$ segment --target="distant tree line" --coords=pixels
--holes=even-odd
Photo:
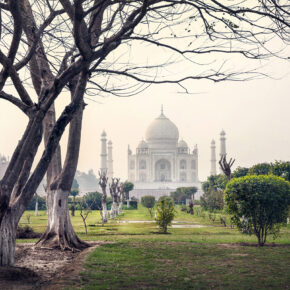
[[[201,205],[203,209],[211,211],[220,210],[224,209],[224,191],[228,182],[226,176],[222,174],[217,175],[212,175],[208,177],[206,181],[202,183],[202,189],[204,193],[200,200]],[[235,169],[232,173],[232,178],[237,178],[246,176],[257,175],[266,175],[270,174],[281,177],[286,180],[290,182],[290,161],[277,161],[273,163],[266,163],[266,162],[253,165],[252,167],[239,167]]]

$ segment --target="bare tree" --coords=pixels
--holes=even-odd
[[[88,245],[78,239],[70,222],[67,203],[69,193],[77,165],[85,94],[100,96],[107,93],[121,96],[135,94],[153,83],[176,83],[186,91],[186,81],[192,80],[207,79],[215,81],[249,79],[257,75],[256,71],[231,70],[226,65],[225,56],[234,54],[254,60],[278,53],[280,57],[285,57],[282,46],[278,52],[271,50],[271,42],[274,37],[282,40],[281,45],[286,45],[289,40],[289,10],[288,1],[260,0],[244,2],[244,7],[238,0],[226,5],[221,1],[216,0],[198,1],[149,0],[139,1],[79,0],[39,1],[17,0],[0,1],[0,98],[10,102],[27,115],[28,121],[25,131],[14,151],[10,163],[0,184],[0,265],[12,265],[14,261],[15,235],[18,221],[47,171],[48,226],[38,245],[58,246],[62,249],[80,249]],[[66,127],[70,122],[70,127],[65,161],[62,167],[59,142]],[[67,92],[72,97],[58,116],[55,112],[55,101]],[[188,67],[173,75],[166,74],[175,64],[181,62]],[[40,159],[34,159],[43,137],[45,148]],[[149,46],[145,54],[134,56],[134,51],[139,50],[145,44]],[[154,58],[154,52],[160,49],[167,51],[171,54],[163,53],[162,57]],[[36,165],[32,167],[34,160]]]
[[[92,200],[89,205],[84,195],[79,202],[80,211],[80,215],[84,224],[85,229],[85,233],[87,236],[87,225],[86,220],[88,216],[92,211],[91,209],[94,205],[96,202],[96,200]]]
[[[102,174],[99,170],[99,184],[102,190],[102,223],[106,223],[108,221],[107,210],[107,189],[108,177],[106,176],[106,172],[102,172]]]
[[[110,185],[109,184],[110,192],[113,202],[111,208],[110,214],[110,218],[112,219],[118,216],[118,186],[120,179],[116,178],[112,178],[112,181]]]
[[[219,161],[219,162],[221,169],[229,181],[230,179],[231,181],[231,168],[235,161],[235,159],[230,158],[229,162],[227,162],[226,157],[225,155],[222,155],[220,160]]]
[[[122,183],[121,182],[117,189],[118,193],[118,214],[122,213],[122,209],[124,198],[125,200],[124,184]]]

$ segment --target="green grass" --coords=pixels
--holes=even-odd
[[[170,228],[167,235],[159,234],[158,229],[147,209],[140,206],[138,210],[127,210],[115,220],[110,220],[103,228],[101,225],[99,212],[95,211],[88,216],[88,236],[84,232],[84,226],[78,211],[72,219],[73,226],[78,235],[82,239],[90,241],[97,240],[110,242],[99,247],[89,256],[82,274],[82,285],[76,285],[87,289],[119,289],[126,288],[133,289],[137,288],[164,289],[208,289],[212,288],[223,289],[289,289],[290,282],[289,273],[290,247],[290,226],[282,227],[280,236],[275,240],[269,237],[268,243],[275,242],[277,246],[266,246],[262,248],[254,246],[257,242],[255,236],[242,235],[236,228],[223,227],[217,218],[215,222],[210,221],[207,214],[204,218],[197,216],[192,216],[178,209],[175,221],[205,225],[205,228]],[[45,212],[40,212],[40,216],[35,217],[33,212],[26,212],[19,223],[27,224],[26,215],[30,215],[30,225],[36,232],[43,232],[46,226],[47,218]],[[151,221],[153,223],[119,223],[119,221]],[[240,243],[249,243],[246,246]],[[37,240],[28,240],[32,242]]]
[[[98,248],[89,256],[86,265],[86,271],[82,272],[83,289],[120,289],[124,288],[133,289],[143,288],[156,289],[252,289],[263,289],[267,288],[284,289],[288,286],[290,281],[287,269],[289,265],[289,251],[285,252],[285,248],[270,248],[242,247],[226,248],[222,246],[184,242],[167,242],[161,241],[157,242],[145,241],[141,242],[129,241],[107,244]]]

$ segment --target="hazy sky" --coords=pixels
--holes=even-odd
[[[100,137],[102,130],[106,130],[108,137],[113,143],[114,174],[126,180],[127,174],[127,147],[130,143],[134,153],[139,142],[145,135],[146,128],[160,113],[161,104],[163,104],[165,115],[174,122],[179,129],[180,137],[186,141],[192,150],[195,143],[199,149],[199,174],[200,180],[204,180],[209,174],[210,168],[210,141],[215,138],[217,145],[217,153],[219,153],[219,133],[223,128],[226,132],[228,156],[236,159],[235,166],[249,166],[259,162],[281,160],[290,160],[290,98],[289,94],[290,84],[289,65],[284,61],[273,60],[267,64],[267,71],[278,79],[265,78],[260,80],[245,82],[231,82],[215,83],[208,81],[191,81],[186,83],[192,94],[180,93],[180,88],[170,85],[152,86],[139,95],[128,98],[107,97],[109,98],[91,97],[98,102],[87,100],[88,105],[85,110],[79,165],[79,170],[86,171],[92,168],[96,173],[100,166]],[[23,132],[27,121],[25,116],[13,106],[0,99],[0,153],[11,156],[16,144]],[[66,135],[61,142],[64,150]]]

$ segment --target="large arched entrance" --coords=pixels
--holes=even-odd
[[[163,182],[170,181],[171,181],[171,165],[169,161],[165,159],[159,159],[155,164],[155,181]]]

